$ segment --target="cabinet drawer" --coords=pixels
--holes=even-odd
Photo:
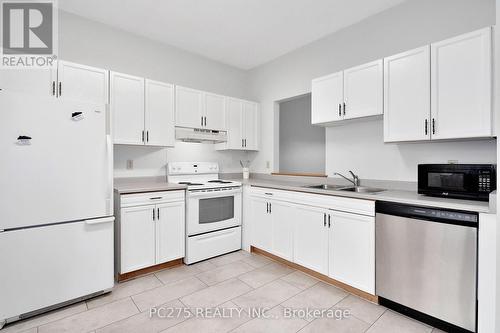
[[[174,191],[152,192],[136,194],[125,194],[120,196],[121,203],[121,207],[128,207],[142,205],[162,203],[180,201],[185,201],[185,190],[176,190]]]
[[[264,197],[271,199],[289,202],[297,204],[317,207],[340,211],[371,216],[375,216],[375,203],[373,200],[369,200],[345,197],[325,194],[325,195],[320,194],[308,193],[294,191],[280,190],[258,187],[252,187],[250,193],[251,196]]]

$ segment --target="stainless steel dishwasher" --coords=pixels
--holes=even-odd
[[[477,304],[477,244],[478,214],[473,212],[456,211],[383,202],[376,202],[376,292],[382,305],[449,332],[476,332]]]

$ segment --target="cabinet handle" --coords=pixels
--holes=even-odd
[[[207,124],[207,118],[205,115],[204,120],[204,125],[206,128]]]
[[[59,82],[59,97],[62,96],[62,84],[63,83]]]
[[[324,213],[324,227],[326,227],[326,213]]]
[[[270,203],[266,202],[266,212],[269,213],[269,204]]]
[[[346,104],[344,101],[343,106],[343,114],[345,117],[346,113]]]
[[[160,211],[158,207],[157,209],[157,218],[159,221],[160,217]]]
[[[269,212],[271,215],[272,211],[272,203],[269,203]]]
[[[338,105],[338,109],[339,117],[343,116],[342,115],[342,106],[340,102]]]
[[[428,119],[425,119],[424,128],[425,134],[427,137],[428,133]]]
[[[146,142],[149,142],[149,131],[146,131]]]
[[[145,140],[145,132],[143,129],[142,134],[142,142],[146,141]]]
[[[244,143],[246,149],[247,146],[247,139],[244,139]]]
[[[330,229],[331,225],[331,217],[329,213],[328,215],[328,226]]]
[[[242,149],[244,146],[243,142],[244,142],[242,138],[241,141],[241,145]]]
[[[54,97],[55,95],[55,84],[56,86],[55,81],[53,81],[52,84],[52,93]]]
[[[155,217],[155,208],[153,208],[153,222],[156,218]]]
[[[435,134],[436,133],[435,122],[435,118],[432,118],[432,134]]]

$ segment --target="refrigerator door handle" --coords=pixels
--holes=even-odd
[[[101,218],[85,220],[85,223],[89,225],[94,225],[108,223],[112,222],[115,220],[114,216],[109,217]]]
[[[107,152],[107,157],[108,179],[108,191],[107,208],[108,214],[112,215],[113,213],[113,146],[112,139],[110,134],[106,134]]]

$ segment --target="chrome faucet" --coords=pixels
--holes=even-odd
[[[356,187],[360,186],[360,180],[358,176],[354,174],[350,169],[349,172],[352,176],[353,179],[351,179],[339,173],[335,172],[334,175],[336,175],[340,176],[350,182]]]

